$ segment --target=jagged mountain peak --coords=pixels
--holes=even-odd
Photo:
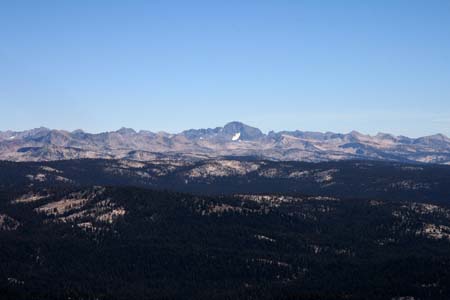
[[[81,129],[77,129],[73,131],[72,130],[72,134],[83,134],[86,132]]]
[[[213,158],[227,156],[256,156],[274,160],[286,160],[319,161],[353,159],[393,160],[403,162],[418,162],[450,164],[450,139],[443,134],[439,134],[418,138],[398,137],[385,133],[379,133],[373,136],[354,131],[346,134],[329,132],[296,131],[285,131],[264,133],[259,129],[238,121],[226,123],[223,127],[200,129],[192,129],[177,133],[141,131],[137,132],[133,129],[123,127],[116,131],[91,134],[78,129],[72,132],[61,130],[52,130],[43,127],[21,132],[0,132],[0,160],[26,161],[31,160],[51,160],[81,158],[129,158],[145,160],[157,153],[173,153],[180,155],[200,156]]]
[[[136,134],[136,131],[135,130],[131,128],[121,127],[120,129],[115,132],[118,133],[122,135],[129,135]]]
[[[46,132],[50,132],[52,130],[46,127],[41,126],[41,127],[34,128],[29,130],[24,131],[23,133],[28,134],[37,134]]]
[[[261,131],[261,130],[255,127],[252,127],[241,122],[235,121],[226,124],[223,128],[222,133],[227,135],[231,135],[232,136],[232,140],[242,139],[243,140],[256,140],[261,138],[265,136],[264,135]]]
[[[436,134],[425,137],[426,138],[434,140],[445,141],[450,141],[450,140],[446,135],[438,133],[439,134]]]
[[[354,130],[353,130],[347,135],[349,135],[355,138],[365,138],[369,137],[369,136],[362,133],[358,131]]]
[[[349,132],[349,134],[358,135],[362,135],[362,133],[360,133],[360,132],[356,130],[353,130]]]
[[[223,126],[224,129],[232,127],[237,127],[241,128],[248,127],[252,127],[248,125],[243,123],[244,122],[236,121],[232,121],[227,123]]]
[[[378,132],[375,136],[376,138],[383,139],[390,139],[394,140],[397,138],[393,135],[388,133],[380,132]]]

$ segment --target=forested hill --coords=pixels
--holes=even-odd
[[[334,197],[265,195],[203,196],[127,187],[108,188],[97,186],[88,188],[48,188],[38,193],[32,192],[19,196],[2,192],[0,200],[0,293],[2,299],[275,299],[447,299],[450,295],[450,208],[444,205],[392,201],[343,199]]]
[[[450,166],[427,164],[412,164],[372,161],[342,161],[315,163],[297,162],[277,162],[245,157],[195,161],[177,160],[155,160],[144,162],[125,160],[104,160],[90,159],[44,162],[29,162],[23,163],[0,161],[0,189],[6,190],[37,189],[52,186],[88,186],[92,185],[127,186],[135,186],[156,189],[164,189],[202,194],[268,193],[322,195],[348,198],[377,198],[389,200],[421,201],[439,203],[448,203],[450,193]]]
[[[375,161],[348,161],[313,163],[297,162],[278,162],[242,157],[205,160],[163,159],[144,162],[125,160],[96,160],[89,159],[46,162],[0,162],[0,299],[118,299],[365,299],[450,299],[450,167],[441,165],[392,163]]]

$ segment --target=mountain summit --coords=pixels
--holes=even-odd
[[[232,135],[232,139],[237,140],[237,139],[244,140],[256,140],[260,139],[264,137],[264,134],[257,128],[249,126],[240,122],[235,121],[233,122],[227,123],[223,128],[223,133],[228,135]]]
[[[372,136],[353,131],[346,134],[329,132],[287,131],[264,133],[259,129],[234,120],[221,127],[202,129],[191,129],[175,134],[138,131],[124,127],[116,131],[93,134],[78,130],[72,132],[40,128],[19,132],[10,131],[0,132],[0,160],[25,161],[39,161],[84,158],[104,158],[129,159],[145,161],[156,157],[181,156],[196,159],[200,157],[211,158],[226,156],[256,156],[270,160],[291,160],[315,162],[319,161],[357,159],[363,160],[367,159],[393,161],[450,164],[450,139],[441,134],[417,138],[411,138],[383,133]]]

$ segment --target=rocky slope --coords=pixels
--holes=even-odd
[[[93,134],[78,130],[72,132],[40,128],[19,132],[8,131],[0,132],[0,160],[25,161],[43,161],[84,158],[129,159],[147,161],[162,157],[183,157],[191,160],[229,156],[253,156],[274,160],[292,160],[316,162],[332,160],[363,159],[450,164],[450,138],[440,134],[418,138],[411,138],[380,133],[374,136],[366,135],[354,131],[347,134],[292,131],[270,132],[266,134],[255,128],[239,122],[231,122],[222,127],[203,129],[193,129],[174,134],[159,132],[141,131],[137,132],[132,129],[124,128],[116,131]]]

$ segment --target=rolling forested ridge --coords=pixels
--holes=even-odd
[[[124,160],[76,160],[45,162],[0,162],[0,294],[2,299],[448,299],[450,292],[450,210],[449,195],[450,167],[442,165],[357,161],[311,163],[266,161],[248,157],[194,161],[170,160],[143,162]]]

